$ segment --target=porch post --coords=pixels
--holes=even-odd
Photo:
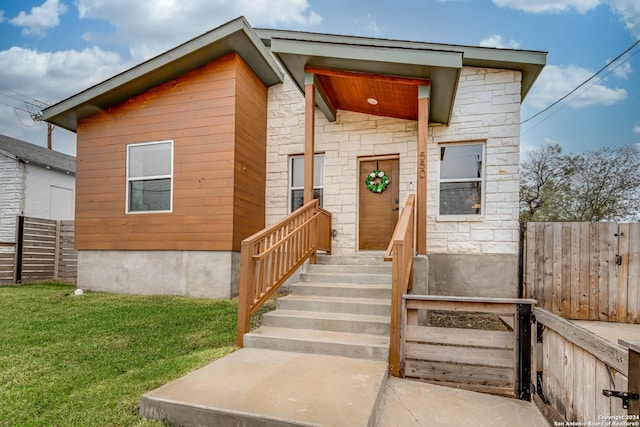
[[[311,73],[305,73],[305,137],[304,160],[304,205],[313,200],[314,196],[314,184],[313,180],[314,176],[314,154],[315,148],[314,144],[315,114],[315,75]]]
[[[428,133],[429,111],[430,86],[419,86],[418,93],[418,147],[417,151],[418,161],[417,173],[416,216],[416,254],[427,255],[427,188],[427,153]]]

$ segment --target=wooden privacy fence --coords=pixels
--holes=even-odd
[[[611,342],[544,309],[536,308],[534,311],[538,327],[536,332],[537,342],[535,349],[536,356],[537,392],[536,403],[557,422],[576,422],[586,426],[588,422],[608,421],[615,420],[612,416],[623,416],[628,413],[622,406],[622,400],[603,395],[603,390],[627,391],[628,380],[629,352],[625,347]]]
[[[446,296],[403,295],[404,316],[402,356],[404,377],[416,379],[431,383],[526,400],[530,400],[531,342],[531,312],[535,301],[523,299],[470,298]],[[452,322],[456,327],[448,325],[433,326],[429,320],[429,316],[437,313],[444,313],[448,316],[483,313],[483,318],[494,318],[491,322],[505,327],[480,330],[472,317],[468,322]]]
[[[77,277],[77,253],[74,248],[74,221],[61,221],[19,216],[17,220],[17,242],[3,245],[14,250],[0,253],[0,283],[21,283],[55,279],[71,282],[75,282]]]
[[[539,307],[568,319],[640,323],[640,223],[528,223],[526,232],[525,295],[538,301]]]
[[[7,283],[15,283],[15,242],[0,242],[0,284]]]
[[[243,240],[241,248],[241,257],[236,345],[242,348],[244,334],[249,331],[250,316],[309,258],[314,264],[317,249],[331,253],[331,213],[320,208],[317,200],[313,200],[275,224]]]

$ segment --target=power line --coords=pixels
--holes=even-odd
[[[577,91],[584,86],[602,72],[609,67],[634,48],[640,43],[640,39],[638,39],[628,48],[623,52],[603,66],[603,67],[568,93],[559,99],[540,111],[536,113],[532,116],[521,122],[523,124],[535,118],[549,110],[558,104],[566,99]],[[637,54],[637,52],[632,55],[629,58]],[[627,61],[627,58],[623,63]]]
[[[640,50],[638,50],[631,54],[621,61],[614,67],[601,77],[593,82],[574,97],[565,104],[560,107],[551,113],[546,117],[535,124],[525,131],[521,133],[521,136],[526,134],[531,131],[544,122],[552,117],[557,113],[563,108],[579,97],[588,90],[592,87],[597,84],[605,78],[610,74],[632,58],[640,52]]]
[[[18,99],[12,96],[4,94],[6,96],[18,100],[22,102],[29,103],[35,106],[42,107],[51,106],[47,103],[34,98],[16,91],[5,86],[0,83],[0,89],[14,94],[24,99]],[[30,101],[25,101],[25,99],[29,100]]]

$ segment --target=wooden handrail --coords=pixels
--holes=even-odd
[[[565,339],[581,348],[617,371],[626,374],[628,370],[628,350],[621,345],[610,341],[574,323],[546,310],[536,307],[534,311],[537,321],[546,327],[554,331]]]
[[[412,288],[413,274],[414,238],[415,194],[410,194],[397,223],[384,260],[392,262],[392,288],[391,311],[390,341],[389,360],[390,373],[394,376],[398,377],[402,375],[401,333],[402,325],[402,298],[405,293]]]
[[[318,249],[325,251],[329,255],[331,254],[332,246],[332,214],[328,211],[319,207],[318,228],[319,226],[318,235]]]
[[[260,231],[242,241],[238,309],[238,319],[236,343],[238,347],[243,347],[243,335],[248,332],[250,318],[271,295],[308,259],[314,264],[317,249],[331,251],[331,213],[320,208],[317,200],[313,200],[271,226]]]

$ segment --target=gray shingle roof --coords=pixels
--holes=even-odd
[[[4,135],[0,135],[0,152],[7,153],[19,159],[32,163],[75,174],[76,170],[76,158],[72,156],[45,148],[41,146],[33,144]]]

